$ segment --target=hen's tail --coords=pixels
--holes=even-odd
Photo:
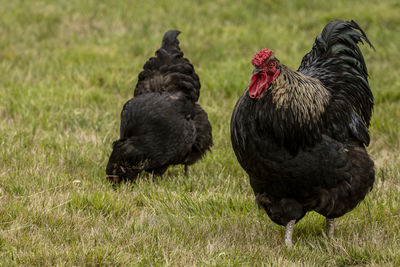
[[[163,37],[161,49],[157,51],[157,53],[161,53],[163,50],[168,53],[172,55],[181,56],[183,56],[183,54],[180,49],[179,45],[179,41],[177,38],[180,33],[180,31],[176,30],[170,30],[165,33]]]
[[[156,57],[153,57],[148,60],[143,67],[144,70],[139,74],[138,82],[135,89],[134,96],[137,96],[145,93],[156,92],[182,93],[187,97],[195,102],[199,99],[200,84],[199,77],[195,72],[192,64],[187,59],[183,57],[183,52],[180,50],[178,36],[180,32],[176,30],[170,30],[165,33],[162,42],[161,48],[156,51]]]
[[[332,94],[335,97],[342,97],[347,99],[361,117],[368,128],[373,106],[373,96],[368,81],[368,71],[361,50],[357,44],[364,41],[373,48],[371,43],[362,29],[355,21],[347,21],[335,20],[326,25],[322,32],[316,39],[312,49],[309,53],[304,56],[298,71],[306,75],[319,79]]]

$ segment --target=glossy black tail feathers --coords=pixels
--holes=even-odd
[[[162,45],[160,49],[164,50],[168,53],[173,55],[174,54],[180,54],[180,56],[183,56],[183,54],[180,49],[179,45],[179,41],[177,38],[180,33],[180,31],[176,30],[169,30],[164,34],[162,42]]]
[[[327,24],[320,35],[316,39],[312,50],[304,57],[298,71],[304,72],[312,68],[319,59],[325,59],[334,57],[338,57],[344,61],[347,64],[355,69],[361,74],[364,81],[367,82],[368,71],[361,51],[358,45],[359,42],[363,43],[363,40],[374,49],[375,49],[363,30],[355,21],[347,21],[335,20]]]
[[[363,40],[373,48],[373,46],[360,26],[354,21],[347,22],[336,20],[326,25],[321,34],[317,37],[316,42],[317,46],[319,46],[321,53],[336,54],[350,65],[359,70],[363,75],[366,78],[368,74],[367,68],[361,51],[358,45],[359,42],[363,43]]]
[[[177,37],[181,32],[173,29],[165,33],[163,38],[161,47],[156,52],[156,57],[152,57],[147,61],[143,67],[143,71],[139,74],[138,81],[135,89],[134,96],[140,95],[144,93],[157,92],[179,93],[184,95],[195,102],[198,100],[200,92],[200,81],[198,76],[195,72],[193,65],[189,61],[189,60],[183,57],[183,53],[180,49]]]

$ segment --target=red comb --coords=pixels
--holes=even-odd
[[[266,49],[263,49],[257,53],[255,55],[252,60],[252,64],[256,67],[261,67],[266,60],[272,56],[274,52],[271,50],[264,48]]]

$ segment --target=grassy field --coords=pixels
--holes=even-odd
[[[93,265],[254,266],[400,266],[400,89],[400,3],[396,0],[368,1],[329,1],[251,0],[235,1],[221,0],[199,1],[44,1],[0,0],[0,266],[25,265]],[[372,140],[369,151],[376,164],[376,182],[373,190],[357,208],[338,220],[334,240],[327,240],[324,235],[324,218],[315,213],[308,214],[294,229],[295,248],[288,250],[282,246],[283,228],[273,224],[263,211],[257,209],[247,176],[237,162],[230,144],[229,129],[230,116],[237,99],[248,84],[252,68],[250,61],[255,52],[265,47],[275,50],[277,57],[286,65],[296,68],[326,23],[335,18],[356,20],[364,29],[377,51],[362,47],[370,73],[370,81],[376,100],[371,130]],[[200,103],[207,112],[213,126],[214,146],[212,152],[192,168],[190,178],[183,177],[183,166],[171,167],[164,180],[146,175],[135,184],[125,184],[114,190],[105,179],[105,169],[112,143],[119,136],[119,115],[123,104],[132,96],[137,77],[144,63],[160,45],[163,33],[169,29],[180,29],[181,49],[193,63],[202,83]]]

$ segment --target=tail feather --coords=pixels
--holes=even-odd
[[[373,48],[373,46],[367,37],[365,33],[357,23],[353,21],[347,22],[337,20],[328,24],[323,30],[321,34],[317,37],[316,42],[320,56],[324,55],[329,56],[337,56],[344,60],[347,63],[358,69],[361,74],[367,79],[368,73],[367,68],[361,51],[358,45],[359,42],[363,44],[363,40]]]
[[[373,46],[360,26],[354,21],[347,22],[339,20],[335,20],[326,25],[321,34],[316,39],[312,50],[304,57],[298,71],[305,72],[309,72],[308,69],[312,70],[318,60],[328,58],[337,57],[341,59],[346,63],[353,67],[367,80],[368,73],[364,58],[358,44],[364,41],[373,48]]]
[[[139,74],[138,81],[134,93],[134,97],[145,93],[154,92],[159,92],[182,93],[189,98],[196,102],[199,98],[200,86],[199,78],[195,72],[192,64],[187,59],[183,57],[183,52],[180,50],[178,36],[181,32],[173,29],[165,33],[163,38],[161,47],[156,52],[156,57],[153,57],[148,60],[143,67],[143,71]]]
[[[180,31],[176,30],[170,30],[165,33],[163,37],[162,44],[160,50],[162,49],[169,53],[170,54],[179,54],[182,56],[183,54],[180,49],[179,45],[179,41],[177,38],[180,33]]]

